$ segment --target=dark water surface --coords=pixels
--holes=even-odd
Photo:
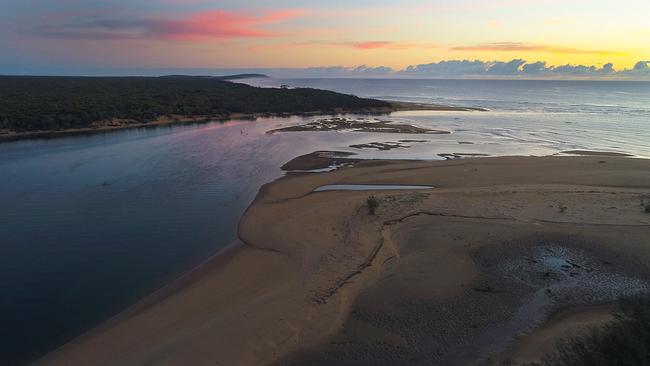
[[[262,185],[282,175],[279,166],[296,155],[309,152],[319,144],[309,137],[293,135],[271,136],[263,133],[279,123],[298,123],[301,118],[220,123],[197,126],[182,126],[118,131],[99,135],[0,144],[0,365],[22,364],[77,335],[122,309],[152,290],[201,262],[234,240],[239,217]]]

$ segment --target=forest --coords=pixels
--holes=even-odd
[[[327,112],[340,111],[361,111],[376,108],[389,108],[391,103],[328,91],[306,88],[287,89],[269,88],[260,88],[228,81],[223,77],[170,76],[162,77],[52,77],[0,76],[0,130],[18,132],[63,130],[93,127],[103,121],[118,119],[125,123],[145,123],[164,116],[194,116],[217,117],[237,113],[301,113],[317,111]]]

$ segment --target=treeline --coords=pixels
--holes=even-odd
[[[39,130],[57,130],[89,127],[92,123],[117,119],[139,123],[151,121],[163,116],[175,115],[186,116],[219,116],[235,113],[296,113],[322,111],[346,110],[350,111],[389,107],[389,103],[321,90],[304,88],[296,89],[278,89],[260,88],[225,81],[218,78],[177,76],[169,77],[38,77],[0,76],[0,129],[21,132]]]

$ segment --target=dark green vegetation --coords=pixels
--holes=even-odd
[[[230,81],[251,78],[268,78],[268,76],[264,74],[250,73],[246,74],[237,74],[222,76],[194,76],[198,78],[210,78],[218,80]],[[161,78],[187,78],[192,76],[182,75],[168,75],[164,76],[161,76]]]
[[[542,362],[535,366],[583,366],[604,365],[631,366],[650,365],[650,295],[620,299],[620,308],[615,314],[616,320],[600,328],[595,328],[585,336],[569,338],[558,343],[558,348],[555,353],[546,356]]]
[[[390,107],[390,103],[326,91],[313,89],[280,89],[258,88],[226,81],[221,78],[176,76],[156,77],[36,77],[0,76],[0,130],[20,132],[62,130],[76,128],[101,127],[108,124],[112,126],[144,123],[166,116],[188,116],[223,117],[235,113],[291,113],[349,111],[363,111]]]
[[[645,213],[650,213],[650,201],[647,200],[650,199],[650,197],[646,196],[642,196],[640,200],[640,203],[643,210],[644,208]]]
[[[377,209],[379,205],[379,201],[372,195],[368,197],[366,201],[367,208],[370,215],[375,215],[376,209]]]

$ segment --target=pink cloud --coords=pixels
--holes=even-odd
[[[152,21],[148,28],[148,32],[152,37],[174,40],[189,41],[206,40],[218,38],[270,37],[278,34],[271,31],[259,28],[259,26],[279,22],[300,16],[302,12],[298,10],[284,10],[269,12],[259,16],[218,10],[195,14],[185,19]]]
[[[278,36],[281,34],[264,27],[302,16],[303,10],[286,9],[255,14],[248,12],[239,12],[220,10],[212,10],[194,13],[179,18],[163,17],[154,17],[142,18],[111,14],[99,14],[80,16],[73,14],[66,15],[60,14],[44,17],[41,26],[26,32],[35,35],[52,38],[89,39],[104,40],[119,39],[153,39],[175,41],[205,41],[217,39],[268,37]]]
[[[437,48],[437,46],[433,44],[429,43],[396,42],[389,41],[368,41],[364,42],[351,42],[339,44],[342,45],[347,46],[362,50],[383,49],[403,50],[407,49],[428,48]]]

